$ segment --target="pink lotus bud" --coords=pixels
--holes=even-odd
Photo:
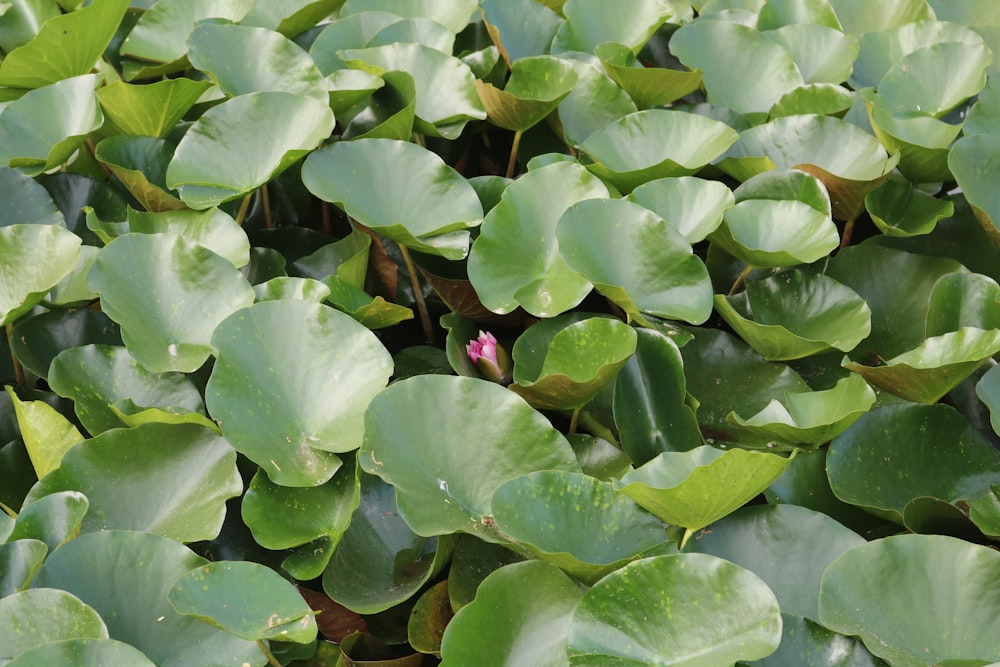
[[[480,331],[477,339],[469,342],[467,346],[467,353],[471,361],[475,364],[477,369],[484,378],[505,385],[510,384],[511,380],[512,361],[503,347],[498,345],[496,338],[490,333]]]

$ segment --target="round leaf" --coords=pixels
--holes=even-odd
[[[926,330],[928,336],[935,336],[958,330],[964,327],[974,327],[982,329],[1000,329],[1000,285],[989,277],[975,273],[955,273],[941,277],[935,284],[930,296],[930,303],[928,308]]]
[[[781,643],[776,651],[766,658],[752,663],[753,667],[800,667],[804,665],[814,665],[826,667],[885,667],[885,663],[871,654],[859,639],[835,633],[812,621],[798,616],[782,613],[782,636]]]
[[[121,345],[121,340],[117,325],[104,314],[88,309],[66,309],[47,312],[19,320],[13,330],[11,350],[25,368],[41,378],[47,378],[52,360],[62,350],[94,343]]]
[[[35,667],[41,665],[56,667],[156,667],[141,651],[125,643],[110,639],[73,639],[48,643],[25,652],[6,665],[16,667]]]
[[[581,473],[552,470],[536,472],[516,478],[498,488],[491,501],[498,530],[523,545],[537,557],[559,567],[575,578],[592,583],[646,551],[664,544],[667,538],[664,525],[629,499],[617,493],[611,483],[602,482]]]
[[[954,206],[952,202],[935,198],[907,183],[890,180],[866,195],[865,206],[871,216],[872,220],[882,233],[891,236],[912,236],[926,234],[933,230],[939,220],[950,217],[954,214]]]
[[[225,501],[241,493],[243,484],[236,468],[236,455],[231,446],[214,432],[199,425],[146,423],[134,429],[108,431],[69,450],[63,457],[60,467],[48,474],[33,487],[25,502],[32,502],[61,491],[76,490],[86,495],[91,506],[80,527],[84,533],[109,529],[142,530],[185,542],[214,539],[219,535],[226,512]]]
[[[205,19],[216,18],[238,22],[248,13],[253,5],[253,0],[168,0],[155,3],[144,12],[121,46],[120,51],[122,55],[159,63],[171,63],[186,55],[188,38],[197,23]]]
[[[605,42],[598,45],[595,50],[608,76],[626,91],[640,109],[669,104],[699,89],[702,82],[702,74],[701,70],[683,71],[658,67],[646,67],[641,65],[627,46],[614,42]]]
[[[606,75],[600,67],[592,64],[588,58],[581,61],[573,60],[573,65],[577,72],[578,80],[573,90],[562,102],[558,108],[563,137],[569,146],[578,146],[593,133],[622,118],[638,110],[635,104],[625,91]],[[565,57],[569,59],[572,55],[568,53]]]
[[[562,17],[543,4],[530,0],[482,0],[480,5],[486,29],[509,65],[523,58],[548,54],[556,32],[563,21]]]
[[[274,482],[285,486],[315,486],[328,481],[342,462],[333,452],[349,452],[361,444],[363,414],[370,400],[384,387],[392,371],[392,358],[374,335],[350,317],[320,304],[301,301],[270,301],[256,304],[233,314],[218,326],[211,341],[220,352],[206,389],[206,401],[211,415],[219,422],[224,434],[236,449],[260,465]],[[289,329],[299,332],[294,338],[287,335]]]
[[[9,324],[30,310],[42,300],[46,293],[58,284],[60,280],[72,271],[80,253],[81,239],[65,228],[53,225],[19,224],[0,228],[0,256],[4,257],[0,272],[0,324]]]
[[[993,54],[985,44],[974,44],[950,42],[935,45],[913,51],[896,62],[878,84],[879,95],[885,102],[886,109],[891,112],[905,112],[914,110],[935,115],[943,114],[982,90],[986,83],[987,68],[993,58]]]
[[[334,126],[334,115],[325,101],[285,92],[261,92],[235,97],[206,111],[185,134],[178,146],[166,174],[166,184],[180,193],[181,199],[192,208],[205,209],[245,195],[274,178],[329,136]]]
[[[433,653],[440,656],[441,639],[445,630],[453,615],[449,600],[448,587],[448,581],[444,580],[434,585],[422,594],[413,608],[407,626],[408,643],[422,653]]]
[[[610,41],[621,43],[637,51],[647,42],[660,25],[674,13],[671,4],[658,0],[621,0],[613,6],[599,0],[569,0],[562,6],[562,12],[567,20],[559,29],[552,44],[553,52],[573,51],[592,52],[599,43]]]
[[[776,649],[781,639],[781,619],[775,595],[756,575],[733,564],[705,554],[676,554],[639,560],[607,576],[588,591],[574,613],[569,634],[569,664],[574,666],[621,665],[730,665],[739,660],[753,660],[765,657]]]
[[[511,183],[504,191],[500,202],[486,215],[481,231],[470,252],[468,266],[469,277],[484,306],[495,313],[506,314],[520,306],[536,317],[552,317],[577,306],[591,290],[591,284],[582,276],[572,271],[559,254],[556,230],[559,219],[569,206],[583,199],[607,197],[608,191],[601,181],[575,162],[559,162],[530,171]]]
[[[790,200],[750,199],[738,203],[724,214],[724,225],[711,235],[711,240],[733,255],[752,266],[763,267],[781,267],[814,262],[825,257],[839,245],[837,229],[829,215],[820,212],[805,202]]]
[[[6,662],[31,649],[49,643],[71,639],[108,638],[108,630],[96,611],[71,594],[64,591],[47,588],[26,590],[0,599],[0,658]]]
[[[43,562],[48,552],[47,546],[43,541],[32,539],[21,539],[10,542],[0,543],[0,597],[7,597],[26,588]]]
[[[129,225],[133,232],[150,234],[165,233],[175,234],[189,238],[226,259],[238,269],[249,263],[250,246],[246,233],[232,217],[219,209],[166,211],[158,213],[142,212],[129,208],[128,213]]]
[[[736,203],[732,192],[724,183],[691,177],[678,177],[653,180],[638,187],[625,199],[648,208],[678,230],[688,243],[693,244],[703,240],[722,223],[723,214]]]
[[[883,2],[873,3],[862,0],[830,0],[830,4],[836,12],[837,17],[847,34],[858,34],[897,27],[908,23],[933,19],[934,14],[925,0],[887,0]]]
[[[460,32],[469,21],[471,14],[476,11],[476,0],[405,0],[401,2],[397,0],[347,0],[339,12],[342,17],[346,17],[362,12],[391,10],[404,18],[429,18],[446,27],[454,33]]]
[[[253,303],[254,293],[248,282],[230,262],[192,240],[172,234],[129,234],[117,238],[100,251],[89,277],[90,287],[101,294],[102,310],[122,326],[122,337],[132,356],[149,370],[191,372],[199,368],[212,353],[211,336],[217,325],[231,313]]]
[[[483,580],[493,572],[511,563],[522,561],[524,559],[514,552],[502,546],[481,540],[471,535],[463,534],[458,537],[448,574],[448,592],[452,608],[457,611],[473,601]]]
[[[544,119],[571,91],[577,80],[577,72],[566,60],[548,56],[538,56],[515,61],[511,66],[511,74],[503,91],[490,84],[477,79],[476,89],[488,115],[489,120],[505,129],[523,132]]]
[[[1000,170],[1000,137],[985,135],[976,135],[972,137],[964,137],[955,143],[948,156],[948,166],[979,221],[995,243],[1000,239],[1000,192],[994,187],[991,176]]]
[[[58,466],[65,451],[84,439],[76,427],[65,417],[44,401],[21,401],[11,386],[6,386],[6,390],[14,407],[21,436],[35,472],[39,479]]]
[[[845,553],[832,563],[823,578],[820,601],[821,623],[834,631],[860,637],[872,653],[900,667],[930,666],[947,661],[969,660],[981,664],[1000,660],[1000,556],[992,549],[945,536],[901,535],[871,542]]]
[[[859,53],[860,46],[857,38],[843,33],[838,26],[819,25],[811,22],[803,22],[786,25],[762,34],[786,48],[792,56],[806,84],[839,84],[845,81],[851,76],[853,64]]]
[[[0,168],[0,195],[7,204],[4,217],[0,226],[10,226],[18,224],[31,224],[52,225],[66,227],[65,218],[46,189],[39,183],[19,170],[4,166]]]
[[[572,450],[565,438],[542,416],[520,398],[499,385],[472,378],[424,375],[396,382],[373,399],[366,414],[364,442],[358,458],[363,468],[395,486],[400,514],[418,535],[436,535],[465,530],[491,542],[501,541],[494,531],[491,504],[493,494],[502,484],[521,475],[540,470],[580,470]]]

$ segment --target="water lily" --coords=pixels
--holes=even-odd
[[[508,385],[512,380],[512,362],[506,350],[497,343],[497,339],[491,333],[480,331],[477,339],[470,341],[467,346],[467,353],[471,361],[475,364],[477,369],[485,378],[503,385]]]

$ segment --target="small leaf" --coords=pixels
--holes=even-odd
[[[39,540],[31,539],[22,539],[11,542],[0,543],[0,598],[4,598],[27,588],[48,553],[48,549],[45,543]]]
[[[448,588],[448,581],[444,580],[434,585],[421,595],[411,612],[407,626],[407,635],[409,644],[422,653],[440,655],[441,642],[445,629],[454,615],[449,601]]]
[[[48,378],[50,365],[55,356],[65,349],[92,344],[122,345],[117,325],[104,314],[86,308],[51,311],[19,320],[13,330],[11,350],[25,368],[41,378]]]
[[[615,42],[605,42],[597,45],[595,53],[600,58],[605,71],[635,102],[639,109],[648,109],[656,106],[667,105],[699,89],[702,82],[702,74],[700,70],[686,71],[656,67],[646,67],[640,64],[629,47]]]
[[[693,244],[703,240],[722,223],[724,212],[734,205],[735,201],[731,190],[723,183],[688,176],[658,179],[646,183],[636,188],[625,198],[651,210],[680,232],[689,244]]]
[[[578,77],[577,85],[558,107],[559,120],[562,127],[562,134],[567,144],[576,148],[593,133],[638,110],[635,104],[625,91],[603,72],[603,68],[589,63],[589,58],[582,61],[572,61]]]
[[[613,7],[599,0],[567,0],[561,10],[567,20],[559,29],[552,44],[553,53],[571,51],[592,52],[599,43],[611,41],[622,43],[637,52],[673,12],[672,5],[661,0],[621,0]]]
[[[7,538],[10,543],[22,540],[38,540],[45,544],[50,552],[79,535],[82,522],[89,509],[89,501],[85,495],[77,491],[61,491],[39,499],[26,498],[12,530]]]
[[[981,329],[1000,329],[1000,286],[992,279],[981,274],[971,273],[954,273],[943,276],[936,282],[930,295],[930,301],[927,313],[926,334],[931,337],[959,330],[964,327],[973,327]]]
[[[935,15],[925,0],[888,0],[878,3],[871,3],[864,0],[829,0],[846,34],[859,34],[889,29],[911,23],[932,20]]]
[[[17,417],[18,427],[37,477],[41,479],[49,472],[59,466],[65,452],[84,439],[75,426],[48,404],[42,401],[21,401],[9,385],[6,390],[12,401]]]
[[[4,259],[0,269],[0,324],[6,325],[13,322],[41,302],[45,295],[73,270],[80,252],[81,239],[61,226],[50,225],[18,225],[0,227],[0,254]]]
[[[500,90],[489,83],[476,80],[476,90],[487,112],[489,120],[505,129],[522,132],[535,125],[546,117],[570,93],[577,81],[577,71],[565,60],[549,56],[536,56],[520,59],[511,65],[511,73],[504,89]]]
[[[856,37],[842,33],[839,26],[833,26],[802,22],[786,25],[761,33],[786,48],[791,55],[806,84],[839,84],[845,81],[851,76],[853,64],[859,53],[860,45]],[[764,27],[758,26],[763,32]]]
[[[209,81],[195,81],[184,78],[175,78],[142,85],[134,85],[119,81],[100,88],[96,94],[104,111],[117,129],[127,134],[154,137],[163,139],[173,130],[176,124],[211,86]]]
[[[323,282],[329,288],[330,294],[325,299],[339,310],[348,314],[367,328],[374,330],[393,326],[405,320],[413,319],[414,315],[411,309],[386,301],[380,296],[372,297],[363,290],[335,276],[329,276]]]
[[[45,644],[26,651],[10,662],[5,664],[14,667],[33,667],[37,665],[106,665],[116,667],[155,667],[154,663],[149,660],[141,651],[126,643],[111,639],[71,639]]]
[[[885,234],[892,236],[912,236],[930,233],[940,219],[949,218],[954,214],[954,206],[952,202],[935,198],[913,187],[907,183],[890,180],[866,195],[865,206],[877,227]]]
[[[397,0],[347,0],[339,12],[342,17],[346,17],[362,12],[391,10],[404,18],[413,18],[422,17],[431,19],[445,26],[454,33],[460,32],[467,24],[472,13],[476,11],[476,0],[453,0],[445,3],[438,0],[405,0],[401,3]]]
[[[178,198],[178,193],[166,187],[166,171],[174,153],[176,146],[166,140],[143,136],[119,135],[102,140],[95,150],[95,157],[108,167],[147,211],[159,211],[185,209],[186,205]]]

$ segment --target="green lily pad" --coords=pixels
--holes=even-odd
[[[103,118],[94,90],[97,80],[96,75],[89,74],[66,79],[31,91],[6,106],[0,119],[0,163],[17,168],[31,176],[35,176],[67,161],[84,142],[89,134],[101,126]]]
[[[385,73],[377,79],[383,84],[371,92],[371,97],[366,108],[352,117],[344,131],[343,138],[352,140],[367,138],[406,140],[412,136],[415,113],[416,87],[412,77],[407,72],[395,71]],[[358,86],[362,86],[361,92],[375,86],[374,75],[358,70],[340,70],[329,77],[331,105],[336,111],[340,105],[350,104],[353,108],[357,103]]]
[[[629,455],[607,440],[584,433],[575,433],[567,436],[584,474],[604,482],[619,478],[633,468]]]
[[[452,139],[458,138],[468,121],[486,119],[486,112],[476,92],[474,75],[467,65],[457,58],[421,44],[396,43],[384,46],[340,51],[338,55],[353,68],[363,70],[378,75],[397,70],[405,71],[413,77],[417,92],[415,112],[417,129],[424,134]]]
[[[188,58],[193,66],[210,75],[224,93],[232,97],[255,92],[280,91],[316,98],[325,103],[328,98],[324,77],[306,51],[284,36],[272,30],[244,25],[204,23],[195,27],[188,39]]]
[[[321,303],[330,295],[330,288],[319,281],[307,278],[280,276],[254,286],[255,296],[255,302],[279,300],[300,300]]]
[[[177,614],[168,603],[167,595],[174,582],[192,569],[205,566],[208,562],[177,542],[151,533],[113,530],[86,534],[72,540],[49,556],[33,582],[34,588],[57,588],[69,592],[97,611],[107,626],[109,635],[138,649],[157,665],[163,667],[208,667],[218,664],[218,656],[227,656],[231,664],[263,665],[262,655],[256,643],[243,640],[199,620]]]
[[[321,281],[332,275],[359,288],[363,287],[367,273],[369,253],[372,243],[372,237],[356,229],[345,237],[332,243],[327,243],[314,252],[293,262],[290,267],[291,274]]]
[[[511,73],[504,89],[500,90],[489,83],[478,80],[475,83],[477,92],[485,108],[490,121],[506,129],[522,132],[537,124],[556,108],[563,99],[570,93],[577,81],[577,72],[567,60],[544,55],[525,58],[515,61],[511,66]]]
[[[971,273],[955,273],[943,276],[936,282],[931,293],[926,322],[926,334],[931,337],[959,330],[964,327],[973,327],[981,329],[1000,329],[1000,286],[992,279],[981,274]]]
[[[761,411],[749,418],[744,418],[734,412],[728,417],[732,422],[764,438],[795,444],[806,444],[819,445],[832,439],[844,431],[875,404],[876,395],[861,377],[853,375],[838,381],[834,388],[820,391],[787,394],[784,401],[773,400]]]
[[[960,664],[985,664],[1000,658],[1000,604],[994,595],[983,595],[983,591],[993,591],[1000,580],[1000,555],[991,549],[949,537],[933,535],[900,535],[875,541],[848,551],[832,563],[823,578],[820,599],[820,621],[827,627],[843,634],[859,636],[871,652],[900,667],[930,666],[947,661],[969,660]]]
[[[240,24],[269,28],[289,37],[295,36],[312,27],[335,12],[344,4],[344,0],[278,0],[267,3],[254,3],[253,8],[241,19]]]
[[[112,529],[142,530],[185,542],[214,539],[220,531],[225,514],[225,501],[242,492],[242,482],[236,469],[236,455],[231,446],[214,432],[199,425],[147,423],[134,429],[108,431],[67,451],[60,467],[48,474],[33,487],[25,502],[32,502],[61,491],[78,490],[89,498],[90,508],[81,525],[83,533]]]
[[[984,534],[995,537],[1000,535],[1000,485],[992,487],[984,494],[969,502],[969,517]]]
[[[622,118],[639,110],[636,105],[625,91],[620,87],[597,65],[590,64],[589,60],[570,60],[572,53],[563,56],[572,63],[577,73],[577,84],[569,95],[559,104],[558,113],[562,134],[567,145],[577,147],[593,133]]]
[[[483,541],[471,535],[462,534],[458,537],[448,575],[448,592],[452,608],[456,612],[472,602],[477,595],[480,586],[487,576],[506,565],[524,560],[520,555],[498,544]]]
[[[188,51],[187,40],[198,22],[206,19],[215,18],[238,22],[248,13],[254,4],[252,0],[158,0],[144,12],[121,45],[120,50],[121,55],[155,63],[172,63],[184,57]]]
[[[835,633],[808,619],[782,612],[782,636],[781,643],[776,651],[764,659],[750,663],[754,667],[799,667],[803,665],[816,665],[832,667],[886,667],[886,663],[871,654],[859,639]],[[745,663],[738,663],[742,667]]]
[[[7,597],[27,588],[48,553],[48,549],[45,543],[39,540],[31,539],[21,539],[0,544],[0,598]]]
[[[0,86],[19,88],[39,88],[66,79],[87,74],[92,70],[111,40],[129,5],[128,0],[112,0],[91,5],[65,15],[54,17],[40,26],[38,33],[30,42],[8,52],[0,65]]]
[[[19,224],[0,228],[0,253],[4,258],[0,271],[3,286],[0,290],[0,324],[6,325],[16,320],[40,302],[51,289],[73,270],[80,252],[81,238],[64,228],[53,225]]]
[[[597,45],[595,53],[601,60],[604,70],[612,80],[628,93],[639,109],[648,109],[656,106],[667,105],[699,89],[702,83],[702,72],[698,70],[691,71],[670,69],[659,67],[646,67],[640,64],[630,48],[617,42],[605,42]]]
[[[562,214],[556,229],[560,253],[570,269],[579,272],[603,294],[620,306],[632,318],[644,323],[643,313],[663,318],[679,319],[695,324],[703,323],[711,313],[711,284],[705,264],[692,253],[691,247],[683,237],[655,213],[629,201],[606,199],[592,199],[575,203]]]
[[[618,484],[619,490],[665,522],[686,528],[686,537],[729,514],[751,500],[771,484],[788,466],[790,459],[771,453],[734,449],[725,451],[704,445],[685,452],[662,452],[642,466],[624,475]]]
[[[675,32],[670,41],[670,50],[687,68],[703,70],[704,85],[710,103],[722,105],[743,114],[755,114],[764,116],[783,95],[805,83],[790,52],[777,42],[747,26],[727,21],[700,20],[690,23]],[[743,63],[744,67],[733,67],[734,62]]]
[[[883,99],[887,110],[892,113],[915,110],[937,116],[945,113],[982,90],[986,83],[987,66],[992,62],[992,52],[983,44],[947,42],[915,50],[898,60],[882,78],[878,85],[879,96]]]
[[[694,410],[687,405],[683,359],[677,346],[666,334],[650,329],[636,329],[637,344],[635,353],[626,363],[618,374],[614,388],[613,405],[615,423],[618,428],[622,448],[634,464],[642,465],[663,451],[687,451],[703,444]]]
[[[468,229],[480,225],[482,218],[482,207],[475,192],[465,179],[435,154],[413,143],[388,139],[361,139],[353,141],[343,141],[313,153],[304,163],[302,173],[303,182],[312,193],[324,200],[335,203],[365,226],[407,247],[452,259],[462,259],[468,251],[469,237]],[[386,198],[383,190],[370,187],[375,181],[393,189],[394,195]]]
[[[0,599],[0,646],[0,660],[8,661],[29,650],[50,643],[73,639],[100,639],[109,637],[107,628],[96,611],[71,594],[61,590],[43,588],[26,590]]]
[[[92,344],[67,349],[57,355],[50,364],[48,381],[53,391],[74,401],[74,410],[83,425],[92,436],[110,429],[122,428],[124,424],[111,409],[110,405],[122,405],[125,400],[134,406],[159,407],[172,411],[202,413],[204,408],[200,394],[191,379],[179,373],[152,373],[139,364],[124,347],[98,344]]]
[[[41,479],[49,472],[58,467],[65,452],[84,439],[76,427],[52,407],[43,401],[21,401],[11,387],[7,386],[6,390],[14,407],[19,430],[37,477]]]
[[[574,613],[569,632],[569,665],[574,666],[661,664],[694,665],[730,665],[739,660],[753,660],[765,657],[776,649],[781,639],[781,619],[777,601],[767,585],[751,572],[719,558],[703,554],[675,554],[639,560],[607,576],[588,591]]]
[[[860,45],[856,37],[844,34],[839,27],[802,22],[785,25],[762,33],[765,36],[784,47],[791,55],[803,79],[806,84],[839,84],[847,80],[851,75],[854,62],[859,53]],[[793,93],[789,90],[783,97]],[[765,7],[772,5],[768,2]]]
[[[176,124],[211,86],[209,81],[196,81],[184,78],[174,78],[143,85],[133,85],[118,80],[97,90],[96,94],[105,113],[116,129],[130,135],[138,135],[163,139],[173,130]]]
[[[89,502],[85,494],[75,491],[61,491],[39,499],[26,498],[7,539],[10,543],[21,540],[38,540],[45,544],[50,552],[79,535],[82,522],[89,509]]]
[[[580,470],[572,450],[565,438],[541,415],[519,397],[497,384],[472,378],[424,375],[396,382],[373,399],[366,413],[364,442],[358,459],[363,469],[395,485],[400,515],[418,535],[433,535],[464,531],[491,542],[503,541],[495,532],[491,506],[492,495],[502,484],[521,475],[540,470]]]
[[[842,553],[866,543],[864,539],[826,515],[806,508],[793,505],[759,505],[744,508],[712,525],[711,529],[694,536],[687,545],[686,550],[717,556],[752,571],[764,580],[775,594],[783,612],[818,621],[820,587],[822,576],[828,565]]]
[[[722,170],[742,181],[769,169],[797,169],[813,175],[823,182],[830,195],[834,219],[853,220],[863,209],[865,195],[886,180],[899,159],[897,155],[890,156],[876,138],[848,122],[829,116],[797,115],[778,119],[742,132],[739,141],[731,147],[719,165]]]
[[[509,66],[523,58],[548,54],[555,34],[564,19],[542,3],[531,0],[482,0],[480,7],[483,17],[484,25]]]
[[[833,349],[849,351],[858,345],[871,331],[871,311],[865,300],[849,288],[822,274],[793,269],[758,280],[746,280],[744,291],[729,297],[718,295],[714,297],[716,309],[723,318],[750,346],[769,360],[797,359]]]
[[[889,29],[913,22],[933,20],[934,13],[925,0],[887,0],[877,3],[871,3],[864,0],[829,0],[846,34],[858,34]]]
[[[429,18],[446,27],[454,33],[461,31],[467,24],[471,15],[476,11],[477,5],[475,0],[457,0],[446,2],[434,0],[348,0],[340,10],[340,17],[350,16],[360,12],[379,11],[392,11],[404,18]]]
[[[267,301],[236,312],[220,324],[211,339],[219,354],[206,388],[206,400],[210,413],[220,424],[224,434],[236,449],[260,465],[277,485],[299,487],[317,486],[329,480],[342,462],[334,452],[349,452],[361,444],[363,414],[370,400],[384,387],[392,371],[391,356],[372,333],[348,316],[320,304],[301,301]],[[287,335],[290,326],[300,333],[292,340]]]
[[[603,387],[613,381],[618,372],[635,351],[636,341],[635,330],[617,319],[607,316],[590,316],[580,313],[572,313],[536,323],[519,337],[512,350],[514,383],[509,387],[536,408],[555,409],[579,408],[591,401]]]
[[[373,330],[389,327],[406,320],[413,319],[414,315],[411,309],[386,301],[381,296],[372,297],[363,290],[336,276],[329,276],[322,282],[329,288],[330,293],[325,299],[336,308],[348,314],[367,328]]]
[[[102,310],[122,326],[122,337],[132,356],[148,369],[156,372],[171,371],[191,372],[199,368],[215,350],[210,341],[215,327],[231,313],[253,303],[253,288],[230,262],[191,239],[173,234],[128,234],[115,239],[101,251],[90,273],[89,286],[101,294]],[[149,294],[159,295],[156,300],[148,299]]]
[[[828,0],[808,0],[804,2],[797,0],[767,0],[759,10],[758,29],[763,31],[776,29],[786,25],[803,24],[811,24],[820,25],[840,30],[842,26]]]
[[[523,475],[502,485],[493,495],[492,505],[497,527],[503,534],[523,545],[538,558],[556,565],[575,578],[592,583],[643,553],[667,542],[666,528],[659,520],[616,491],[611,483],[598,481],[581,473],[551,470]]]
[[[85,308],[48,311],[35,316],[20,319],[13,328],[11,350],[25,368],[41,378],[48,378],[50,364],[57,354],[66,349],[94,343],[99,344],[122,345],[117,325],[104,314]]]
[[[272,569],[257,563],[245,561],[220,561],[199,567],[182,576],[171,586],[167,597],[174,610],[183,615],[200,619],[246,640],[258,640],[265,639],[305,643],[316,639],[317,629],[313,612],[294,586]]]
[[[166,186],[177,190],[184,201],[192,208],[205,209],[245,195],[277,176],[328,137],[334,126],[334,118],[325,98],[320,100],[286,92],[259,92],[236,97],[206,111],[186,133],[178,145],[166,175]],[[238,154],[234,154],[232,147],[238,147]]]
[[[579,147],[595,161],[587,167],[623,192],[629,192],[636,187],[654,179],[691,175],[722,154],[739,139],[739,135],[726,124],[698,114],[662,109],[651,109],[630,114],[591,134]]]
[[[930,233],[941,219],[948,218],[954,214],[954,206],[952,202],[936,198],[913,187],[908,183],[889,180],[865,196],[865,206],[876,226],[885,234],[892,236],[914,236]]]
[[[310,55],[323,74],[328,76],[337,71],[347,69],[348,65],[339,57],[338,52],[343,50],[364,48],[375,35],[385,28],[403,19],[403,17],[394,12],[370,10],[348,15],[344,15],[325,26],[310,46]]]
[[[887,360],[882,365],[870,366],[845,359],[844,366],[859,374],[874,385],[912,402],[934,403],[974,372],[982,363],[1000,351],[1000,329],[985,330],[972,327],[965,327],[961,329],[928,338],[917,347]]]
[[[360,475],[360,502],[352,517],[323,574],[323,589],[333,600],[358,613],[373,614],[387,610],[417,595],[425,583],[438,572],[447,561],[454,545],[454,538],[447,536],[442,538],[421,536],[414,533],[397,510],[397,494],[393,486],[372,475]]]
[[[129,226],[132,232],[148,234],[174,234],[191,239],[232,263],[234,267],[239,268],[249,263],[250,255],[250,246],[246,233],[231,216],[216,208],[201,211],[189,210],[182,210],[158,212],[142,212],[129,208],[128,213]]]
[[[687,176],[652,180],[636,188],[625,199],[641,205],[651,210],[677,229],[688,242],[693,244],[703,240],[721,225],[725,211],[734,206],[735,200],[731,190],[724,183]]]
[[[929,496],[953,503],[975,497],[992,484],[1000,483],[1000,453],[954,409],[943,405],[916,405],[909,404],[882,407],[864,416],[849,429],[833,441],[827,459],[827,468],[832,490],[841,499],[901,524],[904,505],[915,498]]]
[[[559,27],[552,44],[553,54],[568,51],[592,52],[598,44],[610,41],[621,43],[636,52],[646,43],[657,29],[674,13],[671,5],[661,0],[624,0],[612,6],[598,0],[567,0],[561,10],[567,21]]]
[[[964,137],[956,142],[948,156],[948,166],[976,216],[995,244],[1000,242],[1000,193],[993,187],[991,177],[1000,167],[1000,138],[988,135],[977,135],[969,137]]]
[[[566,665],[566,644],[572,616],[583,595],[579,585],[557,568],[544,562],[534,560],[505,566],[490,574],[480,585],[475,600],[461,608],[446,628],[441,645],[442,667],[457,667],[474,664],[484,667],[501,667],[512,664],[530,664],[539,667],[558,667]],[[497,618],[504,618],[505,622],[497,624]],[[538,632],[539,627],[544,627],[546,632]]]
[[[30,41],[38,32],[40,26],[50,19],[61,15],[60,7],[55,1],[45,2],[36,2],[9,7],[2,17],[2,30],[0,30],[0,46],[5,52],[10,51]]]
[[[976,385],[976,395],[990,408],[991,423],[995,432],[1000,435],[1000,372],[995,367],[984,375]]]
[[[18,224],[30,224],[53,225],[63,227],[67,226],[65,218],[46,189],[39,183],[19,170],[0,166],[0,195],[8,204],[1,226],[10,226]]]
[[[95,157],[112,171],[144,208],[153,212],[171,210],[183,209],[187,206],[178,197],[178,193],[169,189],[166,185],[166,171],[174,153],[176,146],[165,140],[144,136],[120,135],[102,140],[95,150]]]
[[[437,21],[424,17],[416,17],[401,20],[387,26],[375,34],[365,46],[370,47],[382,46],[398,42],[422,44],[448,55],[453,53],[456,34]]]
[[[591,290],[590,282],[572,270],[559,254],[556,230],[559,219],[569,206],[583,199],[607,197],[608,191],[601,181],[578,164],[571,162],[558,162],[528,172],[510,184],[504,191],[500,202],[487,215],[469,255],[468,275],[484,306],[495,313],[506,314],[520,306],[533,315],[540,317],[552,317],[577,306]]]
[[[106,665],[116,667],[155,667],[154,663],[147,658],[142,652],[126,643],[111,639],[71,639],[45,644],[26,651],[7,664],[14,667],[32,667],[36,665]]]

